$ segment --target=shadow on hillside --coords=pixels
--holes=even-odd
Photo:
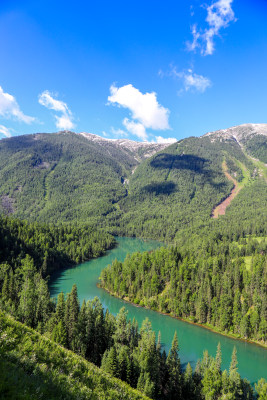
[[[181,170],[186,170],[191,171],[203,177],[205,181],[213,186],[218,190],[223,190],[228,184],[224,182],[215,183],[214,179],[218,174],[209,168],[209,160],[204,158],[193,155],[188,154],[180,155],[176,155],[164,153],[156,156],[150,163],[151,167],[158,169]]]
[[[35,142],[33,138],[35,136],[31,135],[24,135],[22,136],[18,136],[5,139],[3,139],[2,144],[4,147],[10,150],[16,151],[20,151],[22,149],[26,149],[31,148],[33,147]]]
[[[176,186],[173,182],[169,181],[167,182],[153,182],[147,185],[142,188],[143,190],[149,193],[153,193],[156,195],[162,194],[166,194],[168,195],[174,192],[176,188]]]
[[[208,172],[204,168],[206,163],[207,165],[208,160],[194,155],[175,155],[164,153],[165,154],[160,154],[155,157],[150,163],[153,168],[164,169],[181,169],[186,170],[184,169],[195,171],[193,172],[203,173]]]

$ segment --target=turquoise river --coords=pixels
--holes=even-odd
[[[162,344],[168,352],[175,331],[177,331],[179,342],[181,362],[185,366],[189,361],[193,367],[197,360],[202,357],[204,349],[207,349],[211,355],[215,355],[218,342],[221,343],[223,358],[222,369],[228,369],[234,345],[237,349],[239,371],[242,377],[247,378],[251,383],[255,383],[261,377],[267,378],[267,350],[259,346],[242,341],[229,338],[212,332],[204,328],[175,319],[141,307],[137,307],[114,297],[96,286],[100,275],[101,271],[116,258],[122,262],[127,253],[140,252],[157,248],[161,244],[155,241],[144,241],[140,239],[132,238],[117,238],[118,246],[107,252],[105,256],[84,263],[73,268],[66,269],[53,275],[50,284],[50,292],[53,297],[62,291],[66,294],[71,291],[72,285],[76,283],[80,301],[92,299],[96,296],[99,297],[104,307],[109,309],[111,313],[117,314],[121,307],[126,307],[129,318],[136,318],[140,327],[143,320],[148,317],[152,324],[153,331],[161,331]]]

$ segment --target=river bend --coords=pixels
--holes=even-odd
[[[221,342],[222,354],[222,369],[228,369],[230,363],[233,347],[236,346],[237,350],[239,371],[242,377],[248,379],[252,384],[262,377],[267,378],[267,350],[259,346],[242,341],[235,340],[210,331],[204,328],[175,319],[144,308],[134,306],[110,295],[105,291],[96,286],[99,277],[102,270],[116,258],[120,261],[123,261],[127,253],[132,253],[137,251],[141,252],[154,249],[160,246],[160,243],[155,241],[145,241],[135,238],[117,238],[118,246],[108,252],[102,257],[88,261],[73,268],[69,268],[53,275],[50,284],[50,292],[53,297],[62,291],[66,294],[70,292],[73,284],[77,285],[80,302],[94,298],[95,296],[99,297],[104,307],[109,309],[111,313],[117,314],[121,307],[125,306],[128,311],[129,319],[135,317],[138,322],[140,327],[143,320],[147,317],[151,320],[153,330],[157,333],[161,332],[162,343],[166,350],[169,350],[173,337],[175,331],[177,331],[179,342],[181,363],[185,366],[189,361],[194,368],[198,359],[202,357],[204,349],[207,349],[211,355],[215,355],[218,342]]]

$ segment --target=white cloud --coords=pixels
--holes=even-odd
[[[169,129],[169,124],[168,120],[169,116],[169,110],[160,105],[157,100],[157,96],[155,92],[147,93],[144,94],[130,84],[117,88],[114,84],[110,88],[110,92],[111,94],[108,98],[109,103],[118,104],[116,105],[121,106],[130,110],[132,114],[132,118],[142,124],[145,128],[149,128],[157,130],[162,130]]]
[[[40,94],[39,97],[39,103],[49,109],[62,113],[63,114],[59,116],[55,115],[56,123],[56,127],[61,130],[70,130],[74,128],[75,126],[73,122],[73,118],[71,110],[70,110],[65,102],[55,99],[52,94],[48,91],[47,90]]]
[[[142,123],[131,121],[129,119],[125,118],[123,121],[123,124],[128,131],[134,135],[135,135],[144,141],[146,141],[148,137],[145,127]]]
[[[211,86],[211,81],[207,78],[201,75],[195,74],[192,70],[188,70],[188,71],[183,73],[183,78],[184,82],[185,90],[188,91],[191,89],[193,89],[199,92],[204,92],[207,88]]]
[[[175,78],[177,78],[183,82],[183,86],[184,88],[180,90],[180,93],[191,90],[197,92],[204,93],[207,88],[211,87],[212,83],[209,78],[203,76],[198,74],[194,73],[192,69],[190,69],[182,71],[177,71],[176,67],[171,67],[171,71],[165,74],[167,76],[171,76]]]
[[[9,129],[2,125],[0,125],[0,134],[2,134],[7,137],[10,138],[12,136],[10,131]]]
[[[61,116],[55,116],[56,120],[56,127],[61,130],[70,130],[74,128],[75,126],[72,121],[70,115],[66,115],[64,114]]]
[[[204,55],[212,55],[215,49],[214,41],[214,37],[219,35],[220,29],[228,27],[229,23],[236,20],[232,6],[233,0],[219,0],[211,5],[205,7],[207,11],[207,15],[206,20],[208,27],[203,31],[198,31],[196,25],[193,25],[192,29],[193,41],[192,43],[187,43],[188,50],[193,51],[197,48],[200,48],[201,54]]]
[[[21,122],[27,123],[28,124],[32,123],[35,119],[34,117],[28,116],[23,113],[20,109],[20,108],[14,96],[4,92],[1,86],[0,87],[0,116],[1,116],[7,119],[12,118]]]
[[[164,138],[160,136],[156,136],[155,139],[156,139],[156,143],[162,143],[166,144],[167,143],[171,143],[169,144],[177,142],[177,139],[175,138]]]
[[[191,29],[191,32],[193,36],[193,43],[187,42],[187,47],[189,51],[194,51],[199,45],[198,41],[201,36],[199,32],[197,32],[197,28],[196,24],[194,24]]]

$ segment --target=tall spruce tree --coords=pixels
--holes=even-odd
[[[171,348],[168,355],[166,362],[168,374],[168,379],[166,384],[167,394],[167,398],[170,399],[176,398],[178,400],[182,398],[182,390],[181,369],[181,365],[179,355],[179,349],[178,342],[177,333],[175,332]]]

